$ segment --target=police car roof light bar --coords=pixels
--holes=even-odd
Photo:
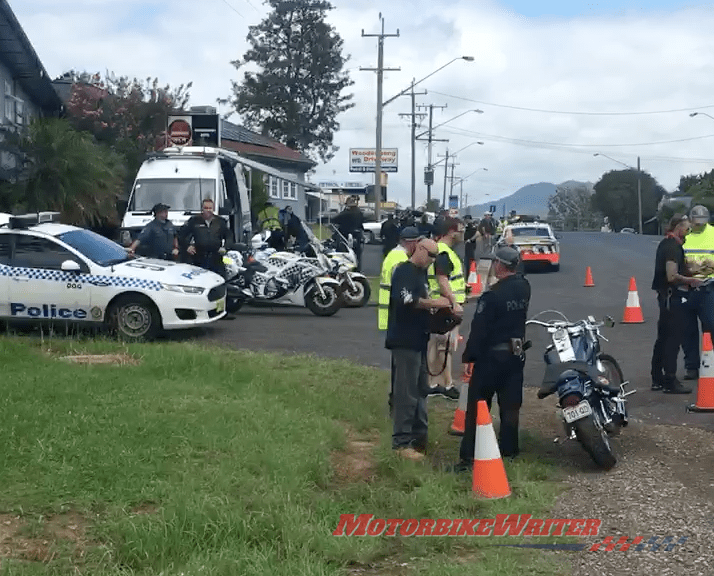
[[[60,218],[60,212],[53,212],[48,211],[44,212],[39,212],[31,214],[17,215],[10,217],[9,228],[14,229],[25,229],[37,225],[45,223],[59,222]]]

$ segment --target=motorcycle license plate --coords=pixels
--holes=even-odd
[[[591,414],[592,410],[590,404],[585,400],[576,405],[577,406],[563,408],[563,417],[567,423],[571,423],[575,421],[585,417]]]

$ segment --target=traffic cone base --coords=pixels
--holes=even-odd
[[[644,320],[640,304],[636,286],[635,278],[631,277],[628,291],[628,295],[622,321],[624,323],[644,323]]]
[[[704,332],[702,336],[701,357],[696,403],[688,407],[688,412],[714,412],[714,349],[710,332]]]
[[[584,287],[595,287],[592,275],[591,267],[589,265],[586,269],[586,276],[585,280]]]
[[[477,405],[476,426],[473,467],[473,481],[472,490],[475,495],[482,498],[495,499],[508,497],[511,493],[490,415],[486,401],[480,400]]]
[[[448,434],[458,436],[463,436],[465,429],[466,414],[468,399],[468,384],[462,384],[460,388],[460,393],[457,407],[455,411],[453,421],[448,431]]]

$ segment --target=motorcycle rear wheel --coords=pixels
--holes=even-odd
[[[607,432],[597,426],[593,414],[579,420],[573,423],[578,440],[585,450],[592,458],[598,466],[607,471],[609,470],[616,464],[617,460],[612,450]]]
[[[350,290],[349,284],[344,283],[345,288],[343,294],[344,301],[346,307],[361,307],[367,304],[371,296],[371,288],[368,279],[352,279],[355,286],[355,290]]]
[[[305,295],[305,305],[312,313],[318,316],[332,316],[339,310],[342,305],[342,300],[337,290],[332,285],[323,285],[322,288],[326,297],[322,298],[319,292],[315,287]]]

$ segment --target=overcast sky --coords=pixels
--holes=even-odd
[[[434,137],[450,141],[433,143],[433,163],[441,160],[446,151],[457,152],[454,193],[463,188],[471,205],[505,196],[528,184],[572,180],[596,182],[604,172],[638,164],[669,191],[676,189],[681,175],[702,173],[714,168],[714,118],[689,115],[696,111],[714,115],[714,11],[711,3],[655,0],[583,2],[571,1],[388,0],[383,2],[334,0],[328,19],[344,39],[356,107],[338,117],[342,127],[335,140],[340,149],[329,164],[318,166],[312,181],[371,181],[371,175],[349,172],[348,149],[375,147],[377,74],[359,70],[377,65],[377,39],[361,35],[380,33],[380,10],[386,33],[400,36],[385,39],[384,66],[401,70],[384,73],[384,101],[457,57],[474,56],[474,62],[458,60],[417,85],[417,105],[447,106],[434,109]],[[142,78],[150,76],[173,86],[192,81],[191,105],[215,105],[216,99],[228,97],[238,73],[229,63],[245,54],[248,26],[258,24],[267,12],[260,0],[8,0],[48,72],[53,78],[70,69],[114,73]],[[409,205],[411,178],[409,119],[398,114],[410,112],[410,97],[401,97],[384,108],[383,147],[399,150],[399,172],[389,175],[389,199]],[[428,158],[425,141],[416,145],[416,204],[427,197],[422,174]],[[441,199],[444,178],[443,161],[437,166],[434,192]],[[424,118],[419,132],[428,127]]]

